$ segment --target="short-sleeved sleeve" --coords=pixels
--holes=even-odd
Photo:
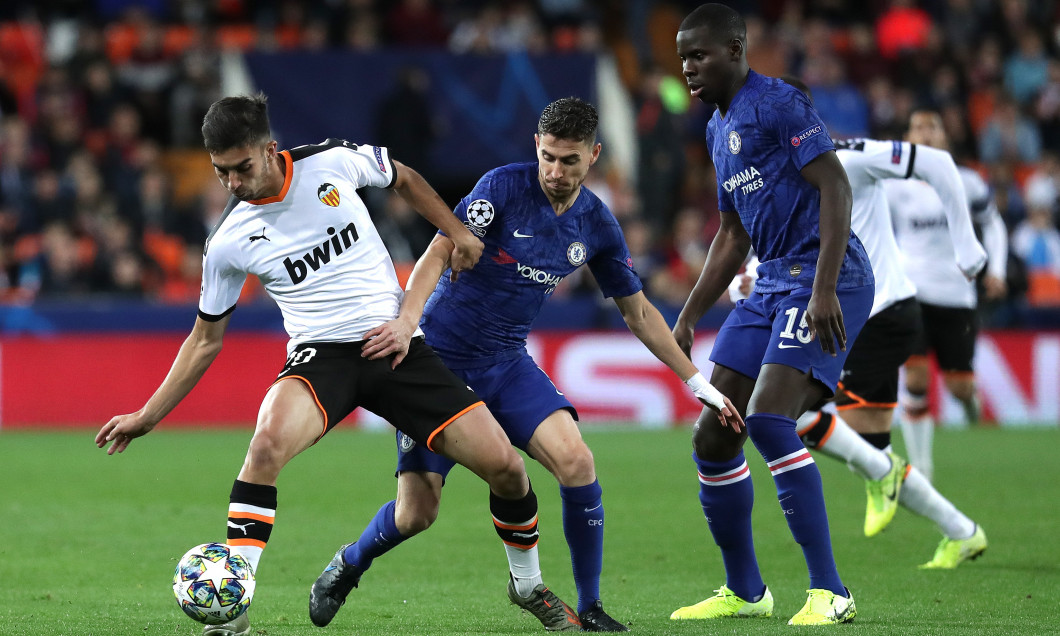
[[[203,259],[203,270],[198,313],[202,319],[212,322],[219,320],[234,310],[247,276],[246,271],[238,265],[238,254],[234,254],[235,248],[229,244],[222,243],[214,246],[208,244]]]
[[[358,188],[369,186],[384,188],[391,187],[394,183],[396,176],[396,170],[387,148],[379,146],[350,144],[346,141],[343,145],[352,152],[352,159],[347,163],[349,170],[349,178]]]
[[[605,297],[623,297],[630,296],[642,290],[644,286],[634,268],[634,264],[620,227],[613,218],[597,227],[597,232],[600,242],[593,257],[588,261],[588,265],[602,292]]]
[[[454,209],[454,213],[472,233],[481,238],[486,235],[496,218],[497,214],[497,206],[500,202],[501,198],[496,191],[495,182],[495,171],[490,171],[481,177],[471,192],[459,201]]]
[[[822,154],[835,149],[826,127],[816,110],[801,91],[793,89],[779,103],[769,110],[768,122],[776,135],[781,147],[785,148],[791,161],[799,170]]]

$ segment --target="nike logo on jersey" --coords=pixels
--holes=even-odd
[[[602,503],[592,508],[584,508],[584,512],[590,512],[594,511],[598,509],[602,506]]]
[[[265,228],[263,227],[262,235],[258,236],[252,236],[248,237],[251,243],[256,241],[263,239],[272,242],[265,234]]]
[[[788,344],[782,342],[778,344],[778,348],[782,349],[801,348],[801,345],[792,344]]]
[[[533,237],[533,234],[522,234],[518,229],[514,231],[513,236],[516,238],[528,238]]]

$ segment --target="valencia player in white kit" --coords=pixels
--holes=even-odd
[[[277,508],[276,480],[285,463],[314,444],[359,405],[383,417],[416,442],[468,467],[490,485],[490,510],[500,539],[526,553],[528,561],[537,562],[537,501],[520,458],[483,402],[443,364],[418,333],[402,359],[368,359],[360,355],[369,331],[397,317],[403,294],[389,256],[356,190],[365,186],[391,188],[452,239],[451,267],[456,274],[475,266],[484,248],[417,172],[390,158],[386,148],[330,139],[321,144],[278,151],[270,130],[265,96],[226,97],[211,105],[201,129],[217,177],[233,197],[206,245],[198,317],[163,383],[139,411],[110,419],[94,440],[110,454],[123,452],[133,440],[151,431],[195,386],[217,355],[246,277],[254,273],[280,308],[290,338],[285,365],[265,395],[246,458],[231,491],[227,542],[256,569],[272,530]],[[249,617],[245,614],[227,624],[205,627],[204,636],[242,636],[250,633]]]
[[[910,276],[916,285],[922,316],[916,347],[906,365],[899,417],[910,458],[930,478],[933,471],[932,442],[935,425],[927,395],[930,377],[928,354],[933,353],[941,371],[946,388],[961,404],[968,422],[974,424],[979,420],[979,404],[973,367],[978,326],[976,282],[967,278],[954,266],[944,202],[932,188],[918,180],[887,183],[886,191],[895,221],[895,231]],[[989,301],[1005,296],[1008,247],[1007,229],[993,200],[993,192],[978,173],[964,166],[958,166],[972,220],[981,230],[982,242],[988,254],[987,270],[982,279],[984,294]],[[924,109],[913,111],[905,139],[913,143],[944,149],[949,145],[939,112]]]

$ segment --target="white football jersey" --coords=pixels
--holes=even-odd
[[[965,277],[958,265],[950,231],[946,205],[935,188],[923,181],[914,179],[905,181],[892,181],[885,186],[892,213],[899,246],[906,260],[907,270],[917,288],[917,299],[930,304],[950,307],[975,308],[977,301],[975,281]],[[976,172],[966,168],[959,169],[966,196],[967,209],[984,228],[990,227],[997,210],[992,201],[989,189]],[[991,270],[998,264],[1003,278],[1006,254],[991,253]]]
[[[884,181],[895,177],[905,179],[914,173],[917,146],[905,142],[864,139],[835,141],[837,153],[850,182],[853,198],[851,216],[851,228],[863,244],[869,257],[875,280],[875,296],[870,318],[896,302],[916,296],[916,288],[905,272],[892,224],[883,186]]]
[[[367,331],[397,317],[403,294],[391,259],[356,189],[367,186],[391,187],[395,180],[394,166],[386,148],[330,139],[321,144],[297,147],[279,154],[285,159],[285,181],[278,196],[256,201],[233,201],[206,243],[199,313],[204,320],[217,320],[234,310],[248,273],[257,276],[281,311],[289,337],[288,352],[303,341],[346,342],[363,340]]]

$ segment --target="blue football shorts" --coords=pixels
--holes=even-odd
[[[823,384],[834,394],[848,353],[866,321],[873,303],[874,285],[869,285],[837,291],[847,336],[846,351],[838,350],[835,357],[824,351],[816,339],[811,339],[805,320],[805,312],[813,290],[806,288],[767,294],[753,293],[746,299],[738,301],[719,331],[709,358],[712,361],[754,379],[758,377],[762,365],[772,363],[791,367],[810,375]]]
[[[520,357],[479,368],[453,370],[484,402],[503,429],[514,446],[524,451],[537,428],[550,414],[561,409],[569,410],[574,418],[579,419],[575,408],[527,353],[523,353]],[[396,435],[398,453],[397,472],[410,471],[434,472],[445,476],[455,464],[452,460],[432,452],[400,431]]]

